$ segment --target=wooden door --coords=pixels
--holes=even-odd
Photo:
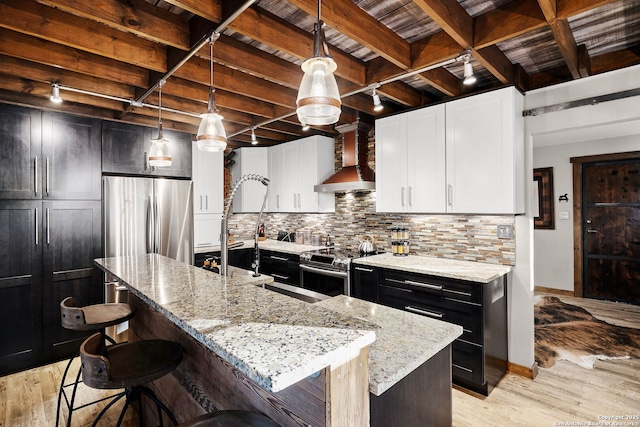
[[[101,125],[100,120],[46,112],[42,116],[44,173],[42,179],[43,197],[50,199],[77,199],[100,200],[101,196]]]
[[[583,276],[584,296],[640,304],[640,159],[631,159],[583,164],[582,189]]]
[[[41,144],[41,119],[39,111],[19,107],[0,105],[0,199],[40,199],[42,189],[39,183],[42,171]]]
[[[0,201],[0,375],[34,366],[40,361],[42,350],[42,270],[41,266],[42,256],[42,201]]]
[[[43,203],[44,212],[43,249],[43,267],[44,343],[45,360],[48,361],[73,354],[79,347],[82,341],[91,331],[85,333],[66,330],[61,327],[59,303],[68,296],[73,296],[81,306],[103,302],[103,294],[102,275],[94,273],[94,259],[101,256],[101,201],[54,201]]]

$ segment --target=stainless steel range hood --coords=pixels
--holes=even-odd
[[[342,134],[343,141],[342,168],[321,184],[314,186],[314,192],[336,193],[358,191],[370,191],[375,190],[375,176],[373,170],[368,166],[367,159],[367,136],[370,126],[358,121],[351,124],[336,127],[336,130]]]

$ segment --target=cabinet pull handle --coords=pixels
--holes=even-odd
[[[298,209],[301,209],[301,193],[297,193],[298,201]]]
[[[272,256],[272,255],[268,257],[271,259],[272,259],[280,261],[288,261],[288,258],[279,257],[277,256]]]
[[[370,273],[373,272],[373,269],[369,269],[360,267],[355,267],[354,269],[356,270]]]
[[[412,188],[410,185],[408,188],[408,203],[409,207],[412,207]]]
[[[473,295],[469,292],[460,291],[448,289],[443,289],[445,293],[446,292],[465,296],[470,297]]]
[[[209,211],[208,210],[208,195],[205,195],[205,210]]]
[[[471,373],[473,372],[473,370],[456,364],[452,364],[452,366],[465,371]]]
[[[448,204],[450,206],[452,206],[453,202],[453,188],[451,184],[449,184],[448,187],[448,194],[447,192]]]
[[[444,288],[440,285],[436,285],[423,283],[409,280],[405,280],[404,283],[411,285],[419,286],[422,287],[435,290],[441,290]]]
[[[280,207],[279,202],[279,195],[276,196],[276,201],[277,209],[281,208]]]
[[[47,196],[49,193],[49,185],[50,180],[49,165],[49,159],[47,156],[46,158],[45,168],[46,174],[45,180],[46,184],[46,189],[45,189]]]
[[[37,196],[38,192],[38,158],[39,157],[35,156],[34,163],[34,183],[35,193]]]
[[[200,211],[202,211],[203,205],[202,195],[200,195]]]
[[[50,209],[48,208],[46,208],[46,244],[49,245],[50,243]]]
[[[270,275],[273,276],[273,277],[285,280],[288,280],[289,278],[289,276],[285,276],[273,273]]]
[[[36,246],[39,245],[39,225],[38,212],[38,208],[35,208],[35,244]]]
[[[444,315],[441,313],[437,313],[412,307],[413,306],[405,306],[405,310],[407,310],[415,313],[424,315],[435,318],[441,319]]]
[[[405,205],[405,187],[401,187],[401,206],[404,207]]]

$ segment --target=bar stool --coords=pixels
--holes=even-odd
[[[126,401],[118,419],[117,426],[121,424],[127,409],[131,403],[137,401],[141,404],[141,396],[144,394],[156,404],[160,426],[163,426],[162,410],[166,413],[173,425],[177,425],[177,421],[171,412],[145,384],[160,378],[174,370],[182,361],[183,349],[179,343],[165,340],[152,339],[106,346],[100,334],[96,333],[84,341],[80,348],[83,381],[87,386],[98,389],[126,389],[114,397],[100,412],[91,426],[96,426],[99,420],[109,408],[124,396]],[[139,407],[140,425],[144,425],[142,405]]]
[[[82,307],[78,307],[73,297],[67,297],[60,303],[61,319],[61,323],[63,327],[70,330],[85,331],[89,331],[102,330],[107,327],[116,325],[130,319],[134,316],[134,311],[128,304],[120,303],[113,303],[99,304]],[[109,398],[109,397],[104,398],[76,407],[73,406],[75,401],[77,387],[80,380],[81,369],[79,369],[74,382],[65,385],[66,378],[73,361],[80,354],[79,349],[69,360],[63,374],[60,385],[57,404],[56,427],[59,425],[62,397],[64,396],[68,411],[67,427],[71,425],[72,414],[74,410],[77,410]],[[73,390],[69,401],[65,388],[73,386]],[[107,335],[101,335],[106,339],[115,344]]]
[[[180,425],[179,427],[279,427],[279,425],[269,418],[261,414],[239,410],[223,410],[221,411],[205,414]]]

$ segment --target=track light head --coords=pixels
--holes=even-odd
[[[257,145],[258,143],[255,132],[255,128],[252,128],[251,131],[251,144],[253,145]]]
[[[374,111],[378,112],[383,110],[384,106],[382,105],[381,100],[378,94],[377,93],[375,88],[373,88],[372,91],[372,95],[374,106]]]
[[[51,86],[51,93],[50,98],[51,102],[58,104],[62,103],[62,99],[60,95],[60,89],[58,84],[56,83],[52,83]]]
[[[463,84],[466,85],[471,85],[475,83],[477,79],[476,78],[473,71],[473,67],[471,63],[470,62],[470,56],[468,53],[465,57],[464,68],[464,77]]]

